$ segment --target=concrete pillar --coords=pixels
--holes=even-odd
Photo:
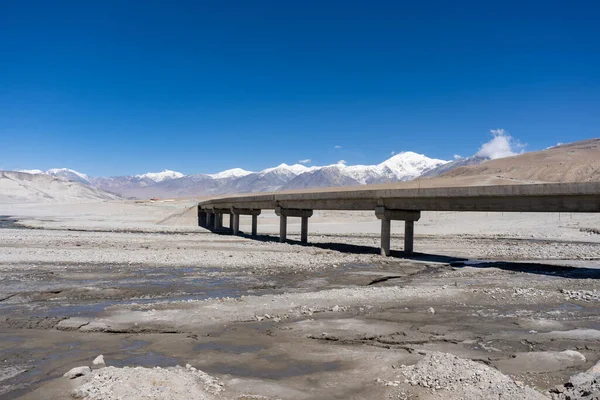
[[[213,215],[213,228],[215,231],[219,229],[219,220],[220,215],[215,213]]]
[[[231,212],[229,215],[229,227],[232,231],[234,228],[234,222],[233,215]]]
[[[420,220],[420,211],[412,210],[401,210],[387,209],[383,206],[377,206],[375,212],[377,218],[381,220],[381,255],[386,256],[390,256],[391,220],[401,220],[405,221],[405,254],[411,254],[413,250],[414,232],[414,222]]]
[[[407,254],[412,254],[413,252],[414,234],[414,221],[407,221],[409,220],[405,221],[405,227],[404,248],[404,252]]]
[[[218,228],[221,229],[223,228],[223,215],[224,214],[220,213],[218,215]]]
[[[207,214],[205,211],[198,207],[198,226],[205,227],[206,225]]]
[[[301,217],[301,243],[307,243],[308,241],[308,217]]]
[[[206,212],[206,223],[205,227],[209,229],[210,229],[213,223],[214,214]]]
[[[252,236],[256,236],[257,232],[257,218],[261,213],[261,209],[245,209],[232,207],[230,210],[233,218],[233,223],[232,228],[235,234],[239,234],[239,228],[240,220],[239,222],[240,215],[250,215],[252,218]]]
[[[280,236],[279,240],[280,242],[284,242],[286,241],[287,229],[287,216],[281,215],[280,216]]]
[[[307,209],[288,209],[280,207],[276,207],[275,210],[276,215],[280,216],[280,242],[284,242],[286,240],[287,222],[287,217],[299,217],[302,219],[301,228],[301,241],[306,244],[308,237],[308,218],[313,215],[313,210]]]
[[[252,215],[252,233],[251,233],[253,237],[257,236],[257,223],[258,215]]]
[[[381,256],[390,256],[391,252],[390,253],[391,230],[391,220],[386,218],[381,218]]]
[[[232,228],[234,236],[239,234],[240,216],[239,214],[231,214],[230,216],[232,219]]]

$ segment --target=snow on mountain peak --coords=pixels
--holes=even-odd
[[[218,179],[235,178],[242,177],[254,173],[240,168],[232,168],[234,169],[230,169],[217,173],[218,174],[213,174],[207,175],[214,179]]]
[[[73,180],[88,183],[90,178],[88,175],[79,172],[68,168],[54,168],[46,171],[45,174],[51,175],[57,177],[69,180]]]
[[[262,170],[261,172],[264,173],[275,171],[289,172],[295,175],[300,175],[300,174],[318,169],[318,167],[308,167],[304,165],[299,164],[289,165],[283,163],[279,165],[279,166]]]
[[[19,172],[31,174],[35,175],[44,174],[44,171],[37,169],[32,169],[28,170],[26,169],[24,170],[17,170],[17,172]]]
[[[448,161],[437,159],[433,159],[421,154],[407,151],[395,155],[377,166],[378,167],[383,170],[387,169],[390,172],[397,178],[403,180],[412,179],[417,177],[429,170],[444,164],[448,163]]]
[[[184,177],[184,174],[174,171],[165,169],[161,172],[155,173],[150,172],[145,174],[138,175],[134,176],[141,179],[145,178],[149,179],[155,182],[161,182],[165,180],[175,179],[179,178]]]

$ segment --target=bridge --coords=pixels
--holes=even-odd
[[[274,210],[280,221],[279,238],[281,242],[286,242],[288,217],[301,218],[301,242],[308,243],[308,221],[314,210],[372,210],[381,223],[381,255],[390,256],[391,220],[401,220],[405,222],[404,243],[404,252],[410,255],[413,251],[415,221],[419,221],[422,211],[459,211],[504,212],[549,212],[594,213],[600,212],[600,182],[587,182],[583,183],[562,183],[515,185],[410,188],[380,188],[368,186],[348,189],[342,188],[292,192],[275,192],[266,194],[242,195],[212,199],[198,203],[198,225],[215,231],[223,230],[223,214],[230,215],[230,230],[234,235],[240,234],[239,227],[240,216],[252,216],[252,237],[257,235],[258,216],[262,210]]]

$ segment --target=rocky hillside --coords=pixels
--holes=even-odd
[[[482,164],[456,168],[443,174],[441,178],[491,177],[528,182],[577,182],[600,181],[600,139],[590,139],[578,142],[556,146],[542,151],[526,153],[521,155],[488,161]]]
[[[77,181],[71,181],[45,174],[35,174],[18,172],[0,171],[0,203],[26,203],[49,202],[63,202],[68,203],[118,199],[120,197],[114,194],[98,189]]]

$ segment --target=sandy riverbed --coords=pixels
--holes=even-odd
[[[600,358],[600,291],[597,283],[600,276],[600,217],[587,214],[424,213],[416,228],[415,256],[405,260],[398,251],[390,259],[378,256],[378,223],[372,213],[317,212],[310,222],[310,246],[297,244],[299,225],[290,220],[291,243],[277,244],[277,218],[266,212],[259,219],[260,240],[216,234],[194,226],[194,213],[184,201],[161,203],[106,202],[97,204],[0,206],[0,215],[11,216],[32,229],[17,229],[8,221],[0,231],[0,399],[70,399],[72,394],[89,398],[131,398],[131,392],[175,399],[180,388],[193,386],[198,398],[283,398],[287,399],[356,398],[492,398],[532,398],[532,393],[559,398],[563,394],[547,392],[594,365]],[[93,372],[72,380],[61,375],[78,366],[93,366]],[[393,249],[402,250],[402,224],[394,225]],[[93,358],[103,353],[107,368],[92,364]],[[242,220],[243,231],[249,222]]]

